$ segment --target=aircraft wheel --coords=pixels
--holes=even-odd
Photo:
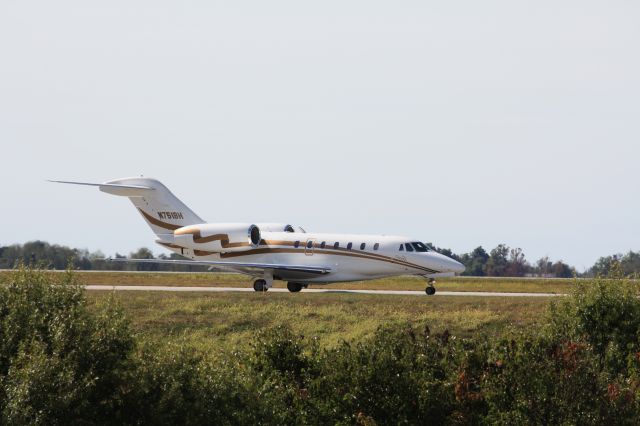
[[[253,287],[256,292],[263,292],[268,291],[268,287],[266,285],[266,281],[262,279],[259,279],[255,281],[254,280]]]
[[[292,282],[288,282],[287,285],[288,290],[291,292],[299,292],[302,290],[303,286],[303,284]]]
[[[435,287],[431,286],[427,286],[425,290],[426,294],[430,296],[435,294],[436,292],[436,291]]]

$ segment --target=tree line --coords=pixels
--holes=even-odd
[[[545,256],[532,263],[527,260],[524,251],[520,248],[512,248],[502,243],[488,252],[481,245],[469,253],[455,253],[447,248],[440,248],[428,243],[430,248],[459,261],[467,267],[462,276],[491,277],[519,277],[534,276],[552,278],[591,277],[608,275],[613,265],[619,264],[623,273],[627,275],[640,274],[640,252],[631,251],[626,254],[617,254],[599,258],[594,265],[584,272],[578,272],[576,268],[560,260],[553,260]],[[0,269],[11,269],[20,262],[27,264],[37,264],[45,268],[63,270],[71,263],[75,269],[84,270],[156,271],[195,272],[207,271],[206,267],[200,266],[161,264],[134,264],[123,262],[111,262],[104,260],[106,256],[103,252],[75,248],[39,241],[35,241],[22,244],[0,246]],[[116,252],[112,257],[118,259],[147,259],[184,260],[185,258],[175,253],[155,255],[150,249],[144,247],[125,255]]]
[[[123,262],[114,262],[106,260],[107,256],[101,251],[92,252],[86,249],[71,248],[63,245],[52,244],[42,241],[34,241],[23,244],[17,244],[6,246],[0,246],[0,269],[10,269],[20,263],[31,265],[37,265],[46,269],[66,270],[70,263],[76,270],[103,270],[126,271],[163,271],[186,272],[196,272],[207,271],[206,267],[194,265],[162,264],[135,264]],[[150,249],[143,247],[127,255],[116,253],[110,258],[119,259],[151,259],[174,260],[186,260],[183,256],[173,253],[169,255],[161,254],[156,257]]]

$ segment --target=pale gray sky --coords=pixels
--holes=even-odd
[[[271,1],[55,1],[0,1],[0,144],[2,158],[0,195],[4,216],[0,231],[0,245],[37,239],[95,250],[126,253],[140,246],[154,247],[152,234],[127,200],[84,188],[45,183],[46,178],[96,181],[141,174],[158,178],[208,221],[291,222],[315,231],[404,234],[464,253],[481,244],[489,249],[502,242],[523,248],[531,262],[545,254],[584,269],[600,256],[640,248],[640,227],[637,166],[640,146],[640,3],[629,1],[386,1]]]

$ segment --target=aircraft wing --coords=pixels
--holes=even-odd
[[[287,275],[293,274],[314,275],[324,275],[330,273],[332,268],[324,266],[295,265],[283,264],[255,263],[226,262],[214,261],[182,260],[158,259],[140,259],[111,258],[103,260],[107,261],[133,263],[169,264],[186,265],[195,265],[208,266],[216,268],[228,269],[250,275],[260,275],[266,270],[271,270],[275,272],[283,272]]]

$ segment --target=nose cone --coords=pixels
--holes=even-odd
[[[444,255],[437,253],[430,252],[430,255],[436,260],[437,264],[437,269],[444,273],[456,273],[460,274],[466,269],[464,265],[457,261]]]
[[[465,270],[466,269],[464,265],[461,263],[452,259],[450,259],[451,263],[450,268],[452,272],[459,274],[463,273]]]

